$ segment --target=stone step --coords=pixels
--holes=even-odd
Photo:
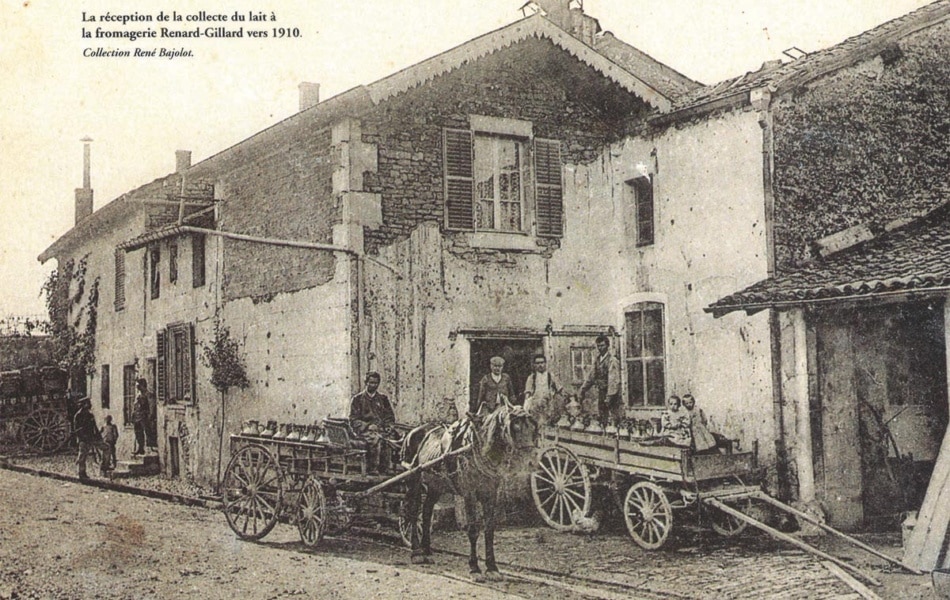
[[[154,454],[147,454],[140,456],[135,456],[130,460],[122,460],[118,461],[115,469],[111,475],[115,478],[122,478],[153,475],[161,473],[161,467],[158,456]]]

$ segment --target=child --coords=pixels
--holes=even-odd
[[[697,452],[704,452],[716,448],[716,440],[706,426],[705,416],[700,409],[696,408],[696,402],[694,397],[690,394],[685,394],[682,400],[683,407],[689,417],[689,425],[692,437],[694,448]]]
[[[103,458],[102,457],[101,468],[103,470],[109,469],[114,470],[117,463],[116,450],[116,446],[118,435],[118,430],[117,426],[113,424],[113,420],[111,416],[105,416],[105,423],[100,431],[102,439],[106,446]]]
[[[661,434],[667,438],[670,444],[676,446],[689,447],[691,444],[690,425],[689,416],[686,411],[681,408],[681,401],[678,396],[672,395],[668,401],[668,410],[664,411],[662,418],[662,427]]]

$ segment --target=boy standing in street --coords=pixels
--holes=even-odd
[[[106,447],[102,462],[102,470],[110,469],[114,470],[117,463],[116,446],[119,433],[116,425],[114,424],[111,416],[105,416],[105,423],[100,431],[102,440]]]

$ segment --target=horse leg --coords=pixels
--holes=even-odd
[[[432,556],[431,541],[431,526],[434,507],[439,498],[440,494],[438,494],[431,489],[425,497],[422,510],[422,526],[421,549],[423,556]]]
[[[404,517],[407,523],[414,524],[417,520],[421,508],[420,504],[422,492],[421,477],[419,474],[410,478],[407,484],[406,507],[406,513]],[[416,527],[410,525],[411,559],[412,564],[428,564],[432,562],[423,552],[419,537],[419,533]]]
[[[464,500],[467,524],[467,531],[470,544],[470,554],[469,565],[471,574],[481,574],[478,564],[477,549],[478,531],[475,498],[467,495]]]
[[[496,494],[492,494],[482,499],[484,519],[485,562],[486,564],[486,577],[491,580],[500,580],[501,578],[496,562],[494,552],[495,507],[497,496]]]

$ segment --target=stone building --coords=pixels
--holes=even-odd
[[[144,373],[158,391],[157,440],[168,473],[214,479],[220,438],[247,418],[306,423],[344,413],[366,370],[379,371],[401,422],[439,418],[450,403],[463,412],[492,355],[503,355],[520,394],[534,353],[544,352],[557,379],[575,391],[593,362],[595,336],[608,335],[621,362],[624,404],[632,417],[656,416],[670,393],[693,393],[717,430],[759,452],[775,483],[796,497],[803,476],[802,420],[796,418],[815,386],[794,388],[795,347],[786,341],[799,313],[776,306],[728,300],[736,292],[811,264],[808,247],[828,254],[848,243],[857,224],[868,228],[937,204],[911,183],[877,192],[867,207],[857,173],[889,181],[898,158],[865,173],[856,157],[877,164],[866,138],[856,138],[849,151],[836,144],[839,126],[830,115],[861,115],[872,109],[843,91],[854,85],[883,89],[927,70],[946,44],[945,0],[830,49],[712,86],[700,85],[616,38],[572,2],[548,0],[539,12],[373,83],[320,102],[315,84],[302,85],[300,112],[228,149],[117,199],[81,221],[40,258],[85,256],[102,283],[96,354],[118,399],[125,373]],[[251,387],[230,392],[223,407],[198,356],[217,319],[228,326],[246,355]],[[947,94],[937,79],[921,85],[928,92],[902,100],[920,110]],[[934,144],[941,124],[932,118],[924,163],[947,156]],[[903,122],[881,108],[881,146]],[[932,174],[907,151],[903,168]],[[826,485],[817,499],[837,493]],[[103,380],[92,378],[93,398]]]

